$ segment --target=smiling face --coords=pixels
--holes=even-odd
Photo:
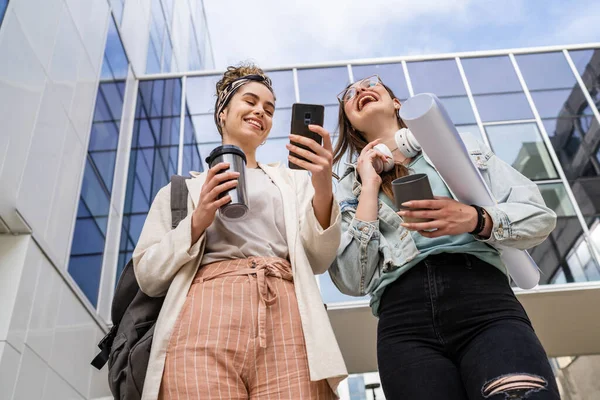
[[[236,92],[223,112],[221,113],[220,118],[223,134],[223,142],[227,144],[234,144],[243,148],[247,148],[255,150],[267,137],[272,127],[272,120],[275,108],[274,101],[274,95],[263,83],[251,82],[244,85]]]
[[[357,91],[353,97],[344,101],[343,109],[349,121],[356,130],[369,134],[370,128],[378,125],[377,121],[380,121],[382,117],[396,119],[396,114],[400,108],[400,103],[398,99],[392,97],[383,85],[379,83],[371,86],[363,85],[359,82],[352,87]],[[376,138],[367,138],[373,140]]]

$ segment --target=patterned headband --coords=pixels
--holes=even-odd
[[[226,86],[225,89],[220,92],[216,104],[216,108],[214,116],[215,123],[220,133],[221,131],[221,127],[219,121],[219,114],[223,111],[239,88],[250,82],[258,82],[264,84],[273,94],[272,81],[268,77],[256,74],[254,75],[249,75],[236,79]]]

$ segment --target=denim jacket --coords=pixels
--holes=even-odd
[[[381,199],[385,196],[380,190],[378,205],[379,209],[377,221],[359,221],[355,216],[361,191],[361,184],[357,178],[356,165],[351,163],[337,186],[336,197],[340,205],[342,216],[342,237],[336,259],[329,270],[332,280],[342,293],[353,296],[363,296],[373,291],[382,275],[414,259],[419,253],[409,231],[401,226],[402,218]],[[492,246],[497,245],[509,246],[520,249],[529,249],[543,242],[556,225],[556,214],[546,206],[537,185],[493,154],[489,148],[476,140],[472,135],[461,135],[472,160],[477,167],[498,203],[493,206],[484,207],[493,221],[492,233],[488,239],[475,238]],[[426,161],[435,168],[427,155],[423,154]]]

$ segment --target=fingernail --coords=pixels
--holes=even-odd
[[[404,211],[400,211],[399,210],[398,215],[403,216],[407,213]]]
[[[411,207],[412,203],[413,202],[408,201],[410,202],[405,202],[401,204],[402,206],[407,207]]]

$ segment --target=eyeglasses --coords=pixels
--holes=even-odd
[[[343,104],[353,99],[357,94],[359,88],[367,89],[375,86],[382,83],[378,75],[374,75],[363,79],[344,90],[337,95],[339,102]]]

